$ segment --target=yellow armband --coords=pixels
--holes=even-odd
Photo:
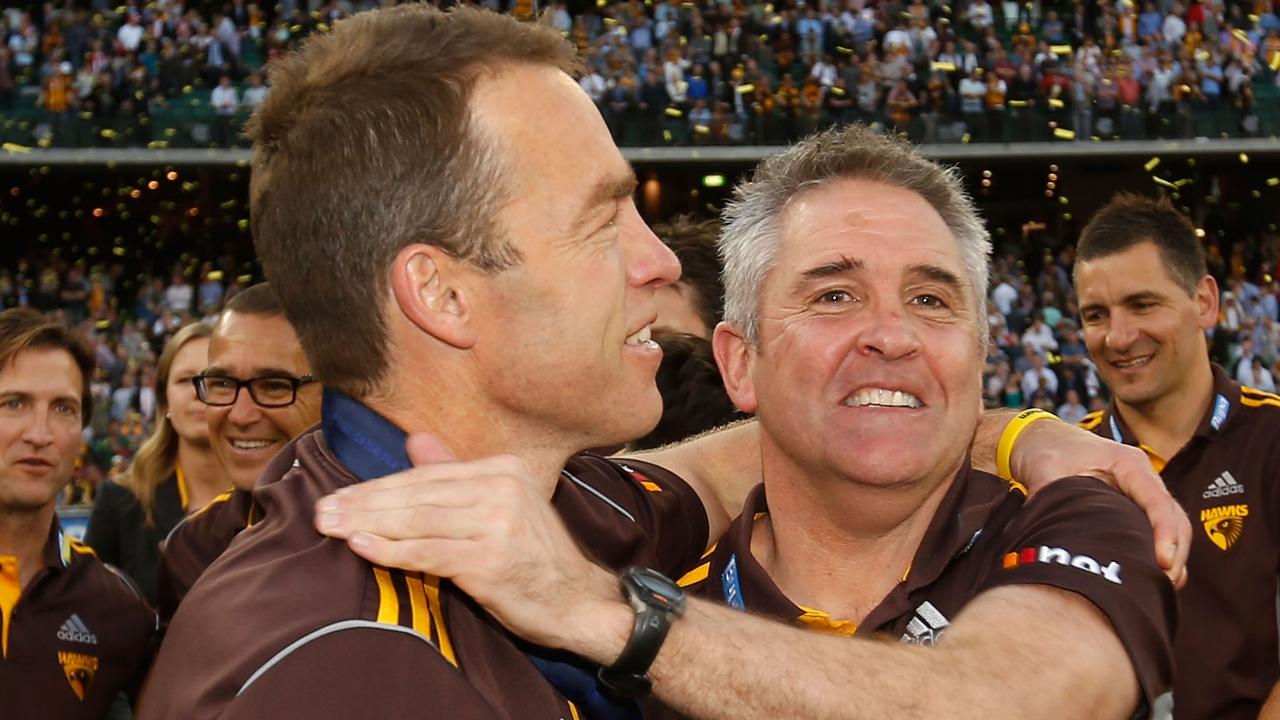
[[[1053,413],[1037,408],[1031,408],[1021,412],[1010,421],[1004,429],[998,442],[996,454],[996,463],[999,476],[1007,481],[1014,481],[1010,467],[1010,461],[1013,449],[1018,438],[1027,427],[1035,421],[1049,418],[1058,419]]]

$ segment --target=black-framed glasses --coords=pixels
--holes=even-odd
[[[200,401],[211,406],[229,406],[234,404],[242,387],[247,387],[251,398],[259,407],[270,408],[286,407],[296,402],[298,389],[302,386],[317,381],[311,374],[297,377],[283,375],[254,377],[244,380],[228,376],[201,373],[191,379]]]

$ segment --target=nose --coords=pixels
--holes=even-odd
[[[50,426],[51,419],[47,410],[41,409],[31,414],[29,422],[23,427],[22,440],[27,444],[38,449],[53,444],[54,436]]]
[[[238,426],[246,426],[254,424],[262,418],[262,410],[253,400],[247,387],[241,387],[235,401],[229,409],[227,417],[228,421]]]
[[[676,256],[652,231],[640,216],[635,204],[629,202],[623,210],[623,215],[620,219],[620,233],[629,284],[635,287],[649,286],[655,288],[672,284],[680,278],[681,266]]]
[[[1136,324],[1131,321],[1124,312],[1113,312],[1109,318],[1105,336],[1106,348],[1113,351],[1121,352],[1131,347],[1137,339],[1139,334]]]
[[[859,345],[864,354],[878,357],[886,361],[900,360],[912,357],[920,351],[920,339],[902,309],[894,303],[872,302],[864,312],[864,317],[867,323],[861,334]]]

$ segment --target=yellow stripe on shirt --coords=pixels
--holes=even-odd
[[[423,585],[426,595],[431,615],[437,631],[435,638],[439,649],[444,658],[456,668],[459,664],[445,623],[439,596],[439,579],[433,576],[426,576],[423,581]]]
[[[397,596],[390,572],[386,568],[377,567],[373,569],[379,592],[379,607],[376,622],[393,625],[399,624],[399,600]]]

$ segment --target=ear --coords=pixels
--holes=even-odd
[[[1219,302],[1219,288],[1214,277],[1206,273],[1197,284],[1194,297],[1197,304],[1199,325],[1201,329],[1208,330],[1214,327],[1218,322]]]
[[[722,376],[727,394],[739,410],[748,413],[755,413],[758,405],[752,374],[752,364],[754,347],[738,328],[726,322],[720,322],[714,330],[712,339],[713,353]]]
[[[425,244],[413,244],[402,248],[393,261],[391,269],[391,289],[397,305],[404,317],[419,329],[440,341],[459,349],[469,349],[475,342],[475,332],[470,321],[468,297],[463,291],[464,270],[459,262],[440,248]]]

